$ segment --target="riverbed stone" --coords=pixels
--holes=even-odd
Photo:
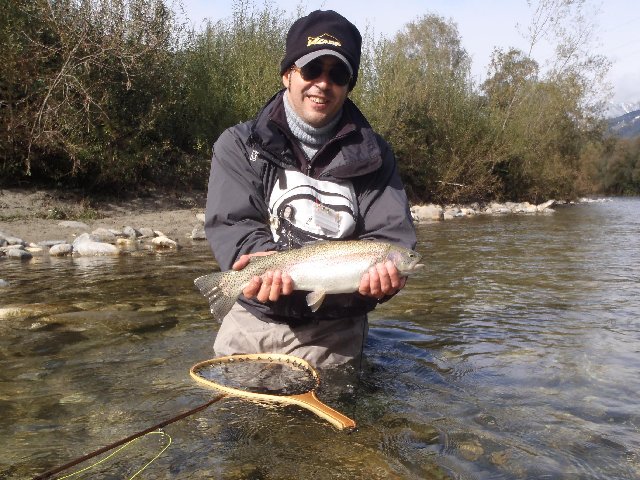
[[[119,255],[120,251],[117,247],[109,243],[99,242],[89,240],[81,242],[73,247],[74,249],[74,254],[76,253],[82,256],[98,256]]]
[[[507,214],[511,213],[511,210],[504,204],[497,202],[492,202],[486,207],[485,212],[491,214]]]
[[[59,399],[59,404],[82,404],[84,403],[89,404],[95,402],[97,396],[83,392],[73,392]]]
[[[476,461],[484,454],[484,450],[481,444],[478,440],[475,439],[467,441],[464,441],[458,444],[458,450],[460,454],[465,460],[472,461]]]
[[[98,242],[103,243],[115,244],[117,236],[113,232],[108,229],[104,228],[99,228],[92,231],[91,235],[94,241]]]
[[[556,200],[549,200],[545,202],[536,206],[536,211],[541,212],[548,210],[546,209],[552,210],[549,208],[556,204]]]
[[[49,255],[54,256],[63,256],[71,254],[73,251],[73,245],[66,243],[57,244],[52,246],[49,251]]]
[[[535,206],[527,202],[506,202],[503,207],[507,208],[511,213],[534,213],[537,211]]]
[[[422,221],[438,221],[444,219],[444,212],[443,208],[437,205],[431,204],[426,205],[418,205],[411,207],[411,212],[414,219],[419,222]]]
[[[8,258],[14,258],[22,260],[28,260],[32,258],[33,257],[32,253],[29,252],[20,248],[9,248],[5,253]]]
[[[443,219],[445,220],[449,220],[454,218],[458,218],[466,216],[465,214],[459,206],[455,205],[453,205],[445,207],[443,215]]]
[[[0,288],[5,288],[10,286],[10,283],[7,281],[3,279],[0,279]]]
[[[154,238],[153,237],[152,244],[157,248],[177,248],[177,243],[173,240],[163,235],[160,235]]]
[[[84,232],[75,238],[72,244],[75,250],[81,243],[88,242],[99,242],[99,238],[87,232]]]
[[[122,238],[117,238],[115,243],[118,247],[129,250],[134,249],[136,248],[137,244],[137,240],[133,237],[126,237]]]
[[[122,231],[123,235],[130,238],[136,238],[142,236],[142,234],[137,230],[133,227],[129,226],[125,226]]]
[[[502,466],[506,465],[509,460],[510,455],[508,450],[504,450],[500,451],[496,451],[491,453],[489,458],[490,458],[491,463],[498,466]]]
[[[17,304],[0,307],[0,319],[21,319],[59,312],[63,307],[38,303],[33,304]]]
[[[206,240],[206,236],[204,228],[204,225],[196,225],[193,229],[191,235],[191,239],[196,240]]]
[[[33,255],[42,255],[45,253],[45,249],[42,247],[31,244],[25,248],[25,250]]]
[[[155,233],[153,229],[146,227],[142,227],[138,229],[139,232],[141,237],[147,238],[151,238],[155,237]]]
[[[25,246],[21,245],[10,245],[6,246],[0,247],[0,251],[4,253],[6,253],[10,250],[15,249],[24,250],[25,248]]]
[[[3,234],[2,238],[3,238],[4,242],[4,246],[26,246],[27,242],[20,238],[11,235]]]
[[[41,241],[36,244],[38,246],[50,248],[56,245],[64,244],[67,243],[66,240],[44,240],[46,241]]]

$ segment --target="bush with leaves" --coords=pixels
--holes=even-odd
[[[205,188],[212,144],[225,128],[253,117],[272,94],[282,87],[278,67],[284,51],[285,35],[294,18],[268,3],[258,9],[250,0],[234,0],[232,18],[206,25],[199,32],[188,27],[175,13],[180,5],[162,0],[20,0],[0,3],[0,38],[5,46],[0,53],[3,68],[0,77],[0,178],[2,183],[47,182],[69,187],[124,189],[147,184]],[[603,128],[599,86],[608,63],[588,50],[590,31],[582,0],[537,0],[529,33],[529,51],[496,49],[487,80],[477,89],[470,76],[470,60],[453,22],[429,13],[409,23],[391,39],[375,39],[366,31],[360,79],[351,95],[375,128],[389,141],[397,156],[408,192],[413,201],[464,202],[497,198],[539,201],[548,198],[568,198],[593,189],[595,183],[608,190],[634,184],[615,175],[616,181],[607,180],[616,169],[594,159],[595,152],[602,151]],[[555,38],[557,50],[552,64],[543,68],[531,59],[535,45],[543,38]]]

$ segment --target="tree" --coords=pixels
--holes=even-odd
[[[356,98],[373,124],[392,145],[398,157],[409,195],[415,200],[441,201],[445,200],[462,201],[489,196],[493,189],[493,181],[484,164],[486,153],[483,138],[484,121],[478,99],[473,93],[470,78],[470,59],[462,46],[456,25],[436,15],[425,15],[408,24],[391,40],[382,39],[365,52],[376,51],[365,59],[361,85],[355,92]]]
[[[592,39],[593,29],[583,10],[584,0],[541,0],[535,4],[535,10],[527,35],[529,43],[527,52],[511,49],[505,52],[499,49],[495,49],[487,79],[481,87],[486,98],[493,132],[494,171],[503,184],[502,189],[506,197],[536,200],[553,197],[574,197],[578,192],[576,187],[588,188],[584,171],[587,167],[581,163],[582,148],[595,138],[602,136],[603,128],[597,114],[601,101],[593,96],[592,79],[603,76],[608,64],[590,53],[588,45]],[[555,55],[544,70],[530,56],[543,39],[556,45]]]

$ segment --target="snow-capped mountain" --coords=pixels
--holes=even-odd
[[[634,111],[640,110],[640,100],[635,102],[609,102],[607,110],[607,116],[609,119],[613,119],[617,118]]]
[[[614,118],[610,118],[608,121],[609,125],[609,131],[615,135],[628,138],[640,135],[640,107],[634,110]]]

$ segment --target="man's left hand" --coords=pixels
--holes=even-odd
[[[401,277],[394,263],[390,261],[383,263],[379,263],[371,267],[368,272],[363,275],[359,287],[359,293],[363,295],[373,297],[379,300],[386,296],[395,294],[406,285],[406,277]]]

